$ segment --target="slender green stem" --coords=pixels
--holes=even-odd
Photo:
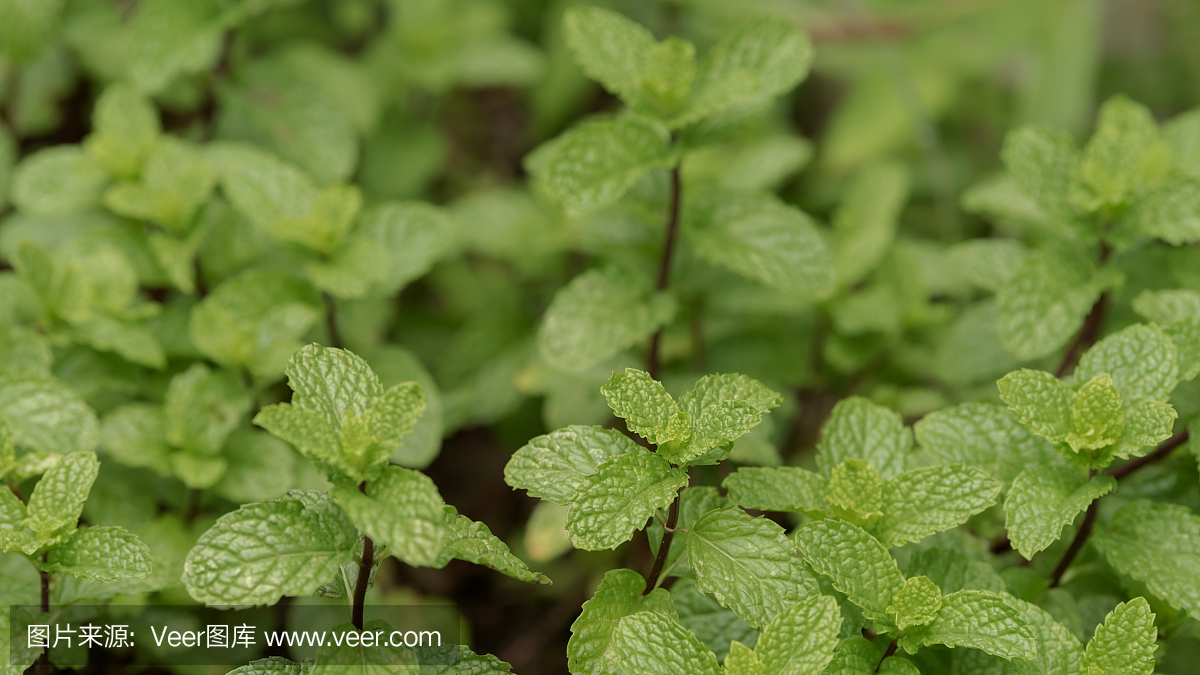
[[[353,596],[352,615],[352,623],[360,632],[363,628],[364,622],[364,609],[365,597],[369,584],[371,571],[374,564],[374,542],[364,534],[363,551]],[[365,481],[359,484],[359,490],[365,494]]]

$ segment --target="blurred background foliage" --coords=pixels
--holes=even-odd
[[[526,180],[523,157],[582,118],[619,109],[620,101],[583,76],[564,45],[560,17],[570,2],[533,0],[0,0],[0,381],[36,372],[48,410],[90,410],[48,418],[77,425],[50,439],[17,429],[19,487],[70,446],[100,446],[104,465],[84,519],[135,529],[168,567],[135,589],[60,588],[61,598],[120,598],[142,602],[188,601],[175,569],[199,532],[239,503],[324,484],[288,446],[249,425],[255,409],[288,396],[281,364],[303,342],[338,343],[365,356],[387,385],[415,378],[430,395],[426,417],[392,459],[429,472],[449,504],[480,521],[556,581],[536,590],[457,561],[441,571],[385,566],[373,592],[376,600],[446,599],[463,607],[477,651],[495,653],[528,675],[565,672],[566,630],[604,569],[649,560],[644,540],[610,553],[572,551],[562,529],[565,511],[510,491],[501,470],[512,451],[537,434],[569,424],[613,424],[598,388],[612,370],[643,363],[642,341],[565,371],[539,345],[542,315],[565,284],[586,270],[611,266],[649,274],[660,254],[668,172],[654,171],[613,208],[571,219]],[[817,50],[812,72],[801,86],[686,159],[682,181],[734,191],[768,191],[814,217],[834,251],[838,289],[820,298],[807,298],[745,278],[685,250],[673,273],[674,312],[664,334],[662,377],[674,391],[704,372],[743,372],[787,393],[784,406],[734,449],[734,461],[750,464],[806,464],[831,405],[848,394],[867,395],[912,419],[961,400],[995,400],[995,378],[1024,363],[1053,370],[1055,358],[1019,359],[1001,344],[992,294],[1042,235],[1000,170],[1000,146],[1008,129],[1032,122],[1067,130],[1080,145],[1091,133],[1099,103],[1119,92],[1145,104],[1162,121],[1200,104],[1200,5],[1191,0],[631,0],[606,3],[663,37],[679,34],[703,52],[732,26],[757,15],[782,16],[810,34]],[[1125,258],[1125,299],[1169,275],[1172,286],[1200,288],[1195,248],[1167,254],[1148,245]],[[0,414],[14,420],[27,412],[14,387],[0,388]],[[5,581],[0,603],[33,602]],[[284,605],[289,626],[304,622],[302,607]],[[11,555],[0,556],[2,569],[25,575]],[[1117,310],[1113,328],[1136,318]]]

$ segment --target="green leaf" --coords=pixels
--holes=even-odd
[[[183,234],[191,229],[193,218],[210,197],[216,183],[216,175],[205,162],[199,147],[173,137],[162,137],[155,142],[147,157],[138,182],[126,181],[110,187],[103,195],[104,205],[115,213],[133,218],[151,221],[176,234]]]
[[[904,585],[904,579],[895,561],[881,543],[865,531],[851,523],[835,520],[822,520],[811,522],[796,530],[793,536],[797,547],[807,563],[817,572],[830,578],[835,588],[845,594],[848,599],[863,610],[863,615],[885,631],[892,627],[891,619],[886,610],[895,596]]]
[[[454,232],[452,220],[443,210],[425,203],[411,202],[407,203],[383,203],[363,213],[356,234],[374,243],[386,256],[385,274],[378,281],[378,292],[392,296],[409,283],[425,275],[437,261],[450,252],[454,243]]]
[[[444,502],[432,480],[418,472],[396,466],[386,466],[378,478],[367,482],[366,495],[353,486],[336,486],[331,493],[351,520],[378,545],[384,545],[392,555],[413,566],[438,566],[447,534],[447,528]]]
[[[298,243],[321,253],[333,253],[342,244],[361,206],[361,195],[354,186],[335,185],[320,189],[297,167],[247,144],[223,143],[210,146],[206,149],[206,160],[217,172],[222,189],[235,208],[250,221],[281,240]]]
[[[753,518],[737,507],[730,506],[708,512],[688,531],[687,546],[689,562],[696,575],[696,588],[702,592],[712,594],[722,606],[731,609],[750,626],[760,629],[797,601],[818,592],[816,584],[794,552],[782,529],[777,524],[763,517]]]
[[[11,188],[11,200],[18,209],[28,214],[58,215],[84,212],[98,205],[102,192],[109,180],[108,173],[78,146],[64,145],[43,149],[24,158],[14,171]]]
[[[89,321],[76,326],[74,331],[75,339],[98,350],[113,352],[134,363],[156,369],[163,369],[166,364],[165,352],[152,333],[142,326],[137,325],[103,316],[96,316]]]
[[[198,454],[215,455],[220,451],[230,433],[242,424],[253,403],[252,398],[236,375],[227,371],[212,371],[201,363],[195,363],[187,370],[172,378],[164,397],[165,440],[173,446]]]
[[[722,672],[726,675],[763,675],[764,667],[762,662],[753,650],[735,640],[731,642],[728,655],[724,658]]]
[[[1155,616],[1145,598],[1139,597],[1118,606],[1106,616],[1104,622],[1096,627],[1094,638],[1087,644],[1083,662],[1088,675],[1151,675],[1154,671],[1158,632],[1155,626]]]
[[[1100,293],[1083,262],[1073,255],[1045,249],[1028,256],[1010,280],[1001,286],[997,294],[999,308],[998,327],[1002,342],[1013,355],[1023,360],[1029,360],[1049,356],[1067,343],[1079,330]]]
[[[672,122],[672,126],[683,126],[735,107],[752,108],[766,104],[772,99],[792,89],[807,75],[813,59],[813,48],[809,39],[789,22],[775,17],[761,17],[749,21],[737,30],[721,39],[705,56],[698,65],[692,96],[684,110]]]
[[[1001,153],[1001,158],[1019,191],[1034,202],[1041,211],[1054,220],[1068,223],[1075,218],[1074,208],[1068,199],[1068,189],[1080,158],[1069,133],[1059,130],[1033,126],[1029,126],[1010,131],[1006,136]]]
[[[628,116],[617,118],[586,121],[534,150],[525,160],[525,165],[537,185],[555,197],[569,216],[578,217],[596,211],[617,201],[646,174],[654,169],[671,167],[679,160],[665,129],[643,118]]]
[[[1108,99],[1100,108],[1094,134],[1085,147],[1069,189],[1070,200],[1081,209],[1092,211],[1119,206],[1127,201],[1146,184],[1163,176],[1170,167],[1171,149],[1161,137],[1154,117],[1147,108],[1123,95],[1117,95]]]
[[[631,538],[659,508],[665,508],[676,498],[678,491],[687,485],[687,475],[684,470],[671,467],[667,460],[653,454],[629,454],[618,455],[599,465],[595,473],[585,477],[578,487],[576,498],[571,504],[566,527],[575,546],[587,550],[598,550],[615,547]]]
[[[187,487],[200,490],[206,490],[213,487],[223,476],[228,466],[228,462],[223,458],[178,451],[170,456],[170,462],[172,473],[184,483]]]
[[[350,415],[365,419],[373,402],[384,393],[381,382],[365,361],[348,350],[326,347],[313,343],[305,346],[292,355],[285,370],[289,386],[293,390],[292,405],[319,413],[334,429],[340,429],[344,418]]]
[[[761,659],[764,675],[819,674],[832,659],[838,640],[837,636],[842,623],[842,617],[836,600],[828,596],[815,594],[804,598],[776,616],[770,623],[763,627],[753,652]]]
[[[1007,484],[1028,466],[1048,464],[1058,456],[1053,447],[1043,439],[1030,433],[1020,422],[1016,414],[999,406],[988,403],[965,403],[929,413],[914,425],[916,440],[920,446],[949,464],[963,463],[981,468],[994,478]]]
[[[1032,660],[1038,658],[1037,634],[1025,619],[1010,595],[983,591],[965,590],[944,596],[942,606],[933,622],[909,630],[908,634],[898,640],[898,645],[911,654],[921,646],[938,644],[950,647],[970,647],[1004,659]]]
[[[74,391],[53,377],[16,367],[0,366],[0,417],[6,421],[16,446],[44,452],[63,453],[91,450],[97,445],[98,425],[95,414]]]
[[[591,269],[576,277],[557,292],[546,311],[537,336],[539,352],[545,362],[556,369],[571,373],[582,372],[646,338],[673,319],[676,309],[673,299],[665,294],[653,292],[635,277],[616,268]]]
[[[65,0],[4,0],[0,5],[0,51],[14,66],[23,64],[38,56],[55,35],[59,26],[61,15],[66,4]]]
[[[766,194],[719,190],[706,190],[695,196],[689,196],[684,213],[685,232],[702,258],[771,288],[806,298],[822,299],[833,293],[835,280],[833,255],[812,219],[802,211]]]
[[[828,490],[827,481],[820,475],[798,467],[785,466],[781,467],[740,467],[726,478],[721,485],[728,490],[730,500],[742,507],[770,511],[795,512],[818,516],[827,509],[826,495]]]
[[[310,664],[293,662],[282,657],[273,656],[252,661],[248,664],[230,671],[229,675],[306,675],[311,668]]]
[[[628,569],[615,569],[606,572],[592,598],[584,602],[579,616],[571,627],[572,635],[568,642],[567,651],[568,664],[571,672],[577,675],[617,675],[619,668],[613,642],[613,635],[621,619],[640,611],[654,611],[655,605],[651,602],[642,602],[650,597],[641,595],[645,585],[645,579],[638,573]]]
[[[1074,373],[1075,382],[1086,382],[1102,374],[1109,373],[1125,408],[1149,400],[1166,402],[1179,381],[1177,350],[1173,341],[1154,324],[1134,324],[1101,340],[1084,353]]]
[[[688,96],[696,74],[695,49],[694,44],[675,36],[670,36],[655,46],[639,80],[642,91],[654,112],[661,116],[668,116],[677,111]]]
[[[639,612],[621,618],[612,636],[613,648],[620,668],[625,672],[652,675],[669,675],[677,673],[686,673],[698,675],[719,675],[720,671],[715,655],[688,630],[671,617],[653,612]]]
[[[189,325],[189,334],[192,342],[203,354],[222,364],[245,367],[258,377],[276,379],[282,374],[288,357],[302,346],[301,339],[322,315],[320,295],[309,286],[281,273],[262,269],[251,269],[221,283],[192,309]]]
[[[980,469],[961,465],[946,465],[916,469],[904,472],[882,484],[882,516],[870,531],[887,547],[920,541],[930,535],[956,527],[996,503],[996,498],[1003,486]]]
[[[872,642],[861,636],[854,636],[840,641],[837,645],[833,658],[826,668],[822,671],[822,675],[874,675],[874,671],[880,660],[880,651]]]
[[[997,382],[1001,398],[1018,417],[1023,425],[1032,432],[1054,443],[1063,442],[1072,429],[1072,408],[1076,392],[1049,372],[1023,369],[1009,374]]]
[[[1083,384],[1076,393],[1072,409],[1072,430],[1064,440],[1076,452],[1083,450],[1093,450],[1111,445],[1120,435],[1123,429],[1122,401],[1110,375],[1106,373],[1094,377]]]
[[[944,594],[966,589],[1000,592],[1005,590],[1006,585],[1002,577],[986,562],[970,559],[958,552],[947,548],[933,548],[918,552],[911,557],[903,572],[910,576],[925,575],[939,587]]]
[[[685,440],[690,432],[690,419],[683,413],[663,386],[644,371],[628,368],[622,372],[612,374],[601,390],[614,414],[626,421],[628,429],[656,445],[662,445],[673,440]]]
[[[214,4],[205,2],[179,3],[168,0],[148,0],[139,4],[130,22],[128,61],[126,65],[126,75],[137,88],[148,93],[159,93],[178,76],[199,72],[206,69],[218,58],[222,43],[221,28],[216,21]]]
[[[166,421],[161,407],[149,404],[135,403],[119,407],[111,411],[103,418],[99,443],[107,455],[128,466],[150,468],[163,475],[171,475],[169,460],[171,450],[166,439]]]
[[[985,238],[971,240],[949,246],[947,250],[946,264],[961,278],[984,290],[995,292],[1015,274],[1020,265],[1027,256],[1026,248],[1019,242],[1011,239]]]
[[[1027,559],[1031,559],[1034,554],[1048,547],[1060,537],[1062,529],[1071,522],[1096,499],[1112,491],[1116,486],[1116,480],[1110,476],[1097,476],[1088,480],[1085,473],[1074,467],[1056,464],[1051,466],[1033,468],[1021,473],[1014,481],[1005,503],[1006,529],[1014,547]]]
[[[717,374],[705,376],[698,381],[692,390],[679,399],[678,406],[692,419],[692,428],[684,443],[677,449],[673,443],[659,451],[673,463],[680,464],[692,462],[711,449],[733,441],[747,433],[761,421],[764,414],[782,402],[781,396],[755,380],[742,375]]]
[[[1126,410],[1124,421],[1124,431],[1111,450],[1114,457],[1123,459],[1132,456],[1141,456],[1145,454],[1145,448],[1155,446],[1171,437],[1174,423],[1179,415],[1171,405],[1155,401],[1145,401]]]
[[[271,605],[284,596],[309,596],[342,566],[351,562],[360,549],[358,536],[353,524],[339,506],[318,492],[292,492],[279,499],[245,505],[221,517],[199,539],[188,555],[184,566],[183,581],[192,598],[209,605]]]
[[[721,659],[733,651],[732,641],[751,643],[757,638],[758,632],[743,621],[731,610],[725,608],[713,597],[698,590],[693,579],[680,579],[672,586],[671,590],[680,623],[691,631]],[[692,490],[690,489],[683,494],[688,495]]]
[[[128,84],[118,82],[107,87],[97,100],[93,114],[93,131],[84,142],[83,146],[89,156],[115,176],[122,178],[131,178],[138,175],[143,163],[161,132],[158,112],[153,103]]]
[[[101,582],[111,582],[129,579],[143,579],[150,575],[152,568],[151,551],[136,536],[120,527],[103,526],[78,529],[66,539],[48,551],[46,571],[61,572],[76,577]]]
[[[681,492],[679,514],[676,529],[681,532],[679,536],[675,536],[671,542],[671,550],[664,562],[662,577],[675,576],[685,577],[694,575],[687,557],[687,538],[681,531],[691,529],[701,517],[713,510],[727,506],[728,502],[714,486],[695,486]],[[646,530],[651,552],[657,555],[665,532],[663,519],[656,518],[651,520]],[[714,652],[720,656],[724,649],[714,648]],[[707,644],[704,636],[697,630],[697,635]],[[693,627],[685,622],[688,627]]]
[[[445,505],[443,511],[445,515],[446,537],[441,551],[433,567],[441,569],[453,559],[460,559],[485,566],[521,581],[549,585],[552,581],[543,574],[531,571],[525,563],[511,553],[507,545],[492,533],[485,524],[473,521],[457,512],[453,506]]]
[[[324,463],[337,472],[350,476],[356,470],[349,463],[342,452],[341,442],[337,431],[320,413],[286,404],[275,404],[263,408],[253,419],[253,423],[265,429],[273,435],[293,445],[301,454],[320,465]]]
[[[1200,291],[1189,289],[1170,289],[1157,291],[1145,290],[1140,292],[1132,299],[1132,309],[1143,317],[1162,326],[1189,319],[1200,318]]]
[[[942,592],[927,576],[917,576],[906,579],[903,586],[892,600],[886,611],[891,617],[898,630],[905,631],[910,627],[926,625],[934,620],[942,606]]]
[[[1175,608],[1200,616],[1200,518],[1185,507],[1168,504],[1154,504],[1138,501],[1124,506],[1112,517],[1110,529],[1093,534],[1093,543],[1117,571],[1145,585],[1149,591]]]
[[[42,476],[29,499],[26,519],[23,524],[34,532],[40,538],[47,538],[61,530],[73,531],[83,510],[83,505],[98,474],[99,462],[92,451],[82,451],[64,455],[59,462]]]
[[[357,299],[365,297],[372,285],[381,280],[388,274],[388,257],[373,239],[351,235],[340,249],[331,255],[328,260],[317,260],[306,263],[304,267],[305,273],[316,287],[339,299]]]
[[[870,528],[881,516],[883,484],[878,473],[866,460],[856,459],[847,459],[833,468],[829,482],[827,498],[830,512],[834,517],[853,523],[859,527]]]
[[[531,496],[565,505],[576,499],[578,489],[586,477],[596,473],[597,467],[612,458],[620,455],[642,453],[643,449],[622,433],[597,426],[570,426],[535,438],[514,453],[506,465],[504,472],[506,482],[515,489],[525,489]]]
[[[572,7],[563,15],[563,36],[575,59],[587,76],[599,82],[611,92],[622,98],[627,105],[636,106],[644,101],[642,77],[658,45],[652,34],[640,25],[614,12],[596,7]]]
[[[1197,215],[1200,210],[1200,181],[1193,177],[1173,180],[1136,199],[1124,218],[1117,226],[1119,232],[1129,231],[1133,233],[1157,238],[1176,246],[1185,245],[1200,239],[1200,219]]]
[[[1013,600],[1014,605],[1021,610],[1023,619],[1028,622],[1035,632],[1038,643],[1038,658],[1026,661],[1013,661],[1008,664],[1019,675],[1065,675],[1088,674],[1086,669],[1082,670],[1083,648],[1079,641],[1063,624],[1058,622],[1053,616],[1042,608],[1021,600]]]
[[[898,656],[892,656],[885,659],[880,663],[878,671],[879,675],[920,675],[918,668],[910,661]]]
[[[833,468],[846,459],[865,459],[879,472],[881,478],[890,479],[903,471],[912,446],[912,433],[903,423],[901,416],[894,411],[874,403],[864,397],[848,397],[836,405],[822,429],[822,437],[818,447],[817,464],[826,477],[830,476]]]
[[[862,280],[883,258],[895,237],[900,215],[908,196],[910,181],[909,173],[901,163],[886,162],[878,164],[859,173],[847,188],[843,201],[833,216],[835,264],[838,285],[844,289]]]
[[[269,434],[253,428],[244,428],[233,431],[222,448],[222,458],[229,464],[218,482],[212,488],[215,493],[235,503],[242,503],[278,497],[297,484],[296,456],[287,443]]]

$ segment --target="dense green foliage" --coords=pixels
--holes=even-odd
[[[388,661],[362,672],[782,675],[1185,675],[1200,658],[1200,114],[1200,12],[1183,0],[1122,9],[1160,24],[1151,60],[1137,61],[1103,41],[1104,5],[1096,0],[607,3],[605,7],[543,0],[0,0],[0,479],[0,606],[131,605],[273,606],[276,623],[304,631],[313,605],[332,607],[361,630],[366,604],[458,603],[478,626],[451,666],[402,667],[399,652],[362,652]],[[259,654],[244,675],[318,675],[347,661],[332,647],[312,654]],[[3,643],[4,674],[83,666],[81,651],[12,649]]]

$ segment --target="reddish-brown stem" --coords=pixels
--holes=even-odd
[[[374,544],[370,537],[364,535],[363,550],[353,596],[352,615],[352,623],[360,632],[363,628],[365,596],[369,585],[371,570],[374,564]],[[365,494],[365,481],[359,484],[359,490]]]
[[[1055,372],[1055,377],[1062,378],[1075,362],[1079,353],[1096,341],[1105,312],[1108,300],[1108,293],[1102,293],[1093,306],[1079,332],[1068,346],[1063,358]]]
[[[1189,440],[1189,430],[1183,430],[1166,441],[1156,450],[1152,453],[1128,462],[1108,472],[1113,477],[1119,480],[1145,466],[1162,460],[1169,456],[1173,450]]]
[[[678,492],[676,497],[670,506],[668,518],[655,560],[647,577],[643,595],[647,595],[654,590],[669,553],[675,529],[678,522],[680,506],[680,496]]]
[[[42,556],[42,565],[39,570],[40,582],[40,608],[43,613],[48,613],[50,608],[50,575],[45,569],[48,563],[48,552],[43,551]],[[48,654],[48,648],[45,648],[39,657],[37,665],[37,671],[38,675],[49,675],[53,670]]]
[[[897,649],[897,643],[896,639],[892,639],[890,642],[888,647],[875,668],[875,672],[878,673],[881,666],[884,661],[895,653]]]
[[[1099,499],[1095,499],[1087,510],[1083,521],[1068,549],[1052,573],[1050,585],[1051,588],[1058,586],[1063,576],[1083,547],[1094,526],[1098,510]]]
[[[678,164],[671,170],[671,195],[665,230],[665,238],[655,288],[659,292],[665,291],[668,287],[672,259],[678,233],[681,198],[681,191],[680,168]],[[647,371],[652,378],[658,379],[660,360],[660,345],[663,329],[659,328],[651,337],[646,359]]]

